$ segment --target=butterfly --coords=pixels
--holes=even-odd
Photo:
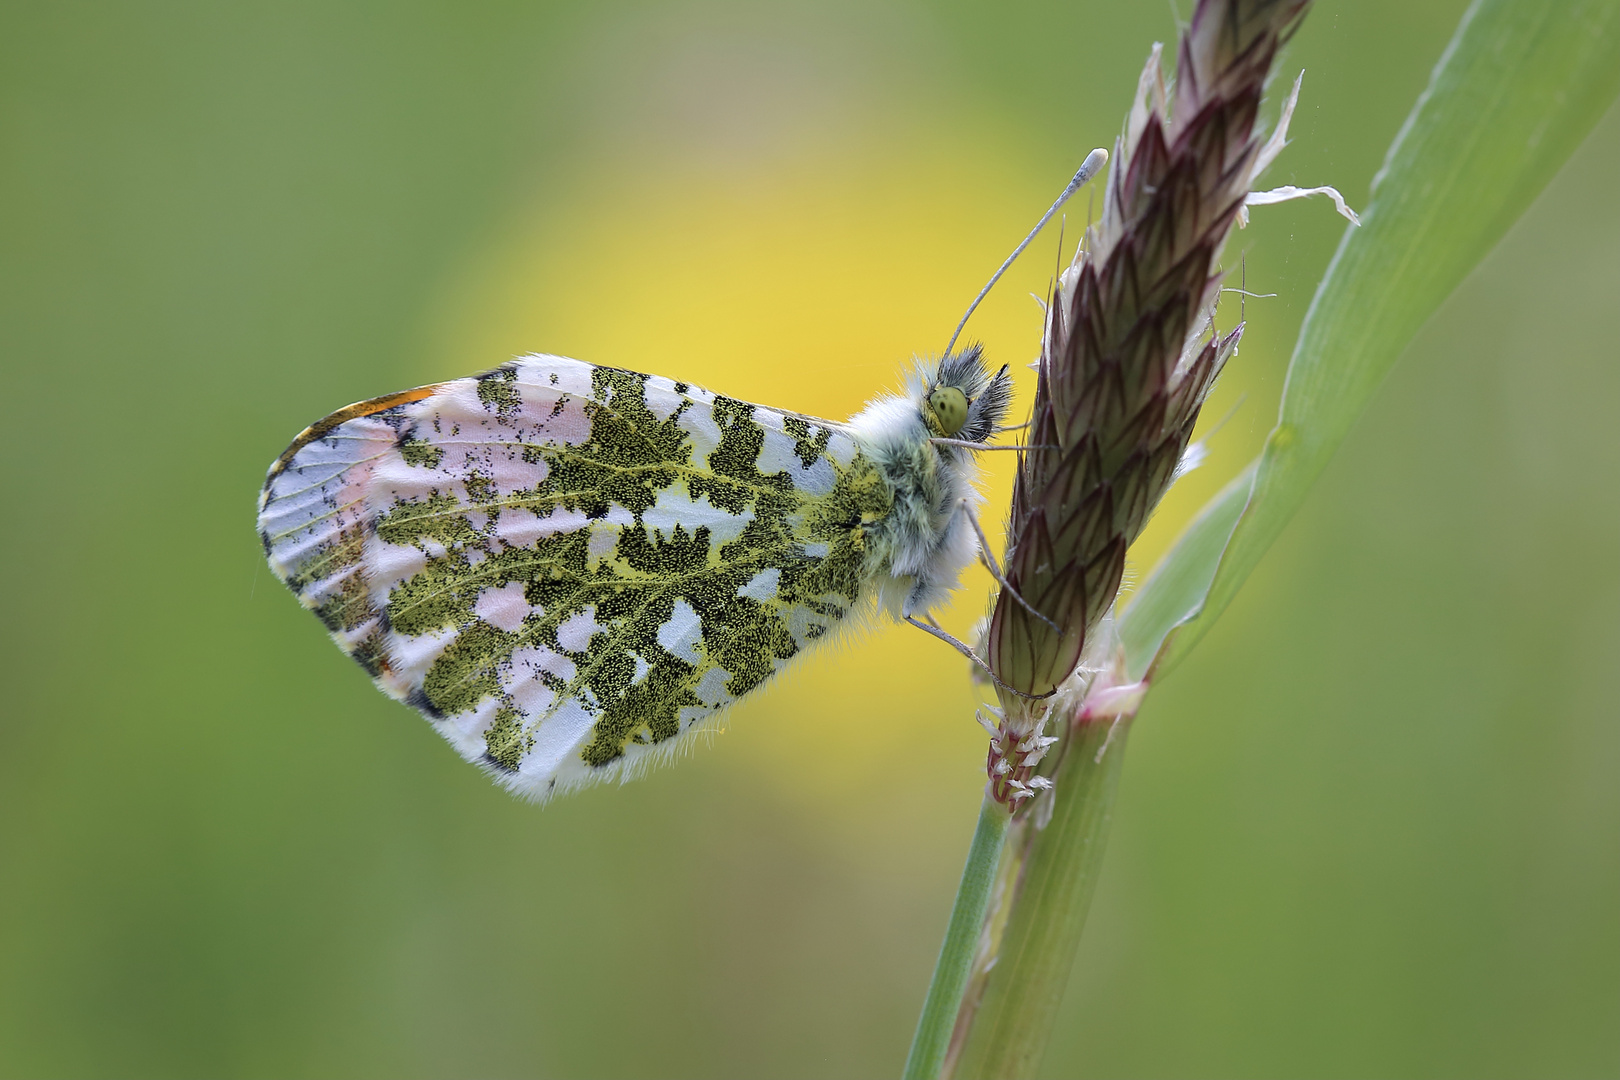
[[[980,549],[974,455],[999,427],[1012,397],[1008,369],[991,372],[976,345],[918,366],[901,394],[880,396],[845,423],[828,421],[717,395],[687,383],[550,355],[525,356],[478,375],[375,398],[339,410],[303,431],[271,466],[259,499],[258,530],[271,568],[384,693],[417,709],[457,751],[515,793],[537,800],[595,782],[627,777],[681,746],[800,655],[883,612],[912,622],[945,599]]]

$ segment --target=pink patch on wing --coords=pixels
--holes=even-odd
[[[522,385],[523,412],[535,415],[546,442],[562,445],[580,445],[590,440],[592,422],[585,407],[587,399],[576,395],[568,395],[558,408],[558,398],[538,398],[532,385]]]
[[[481,590],[474,604],[474,612],[481,620],[506,632],[513,633],[521,628],[525,619],[535,610],[527,600],[523,583],[511,582],[502,586]]]

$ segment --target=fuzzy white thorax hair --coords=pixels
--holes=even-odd
[[[879,605],[898,620],[923,613],[943,602],[958,585],[961,572],[978,554],[978,540],[968,516],[983,500],[974,485],[978,470],[969,449],[935,442],[926,417],[928,385],[926,378],[910,379],[903,395],[880,396],[849,420],[847,430],[879,470],[892,489],[894,505],[886,519],[873,523],[869,540],[869,557]]]

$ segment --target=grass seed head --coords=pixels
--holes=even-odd
[[[1221,279],[1214,263],[1264,161],[1256,124],[1264,85],[1279,48],[1298,26],[1310,0],[1201,0],[1179,43],[1175,83],[1168,89],[1156,45],[1141,75],[1135,101],[1115,148],[1102,216],[1054,287],[1048,310],[1032,418],[1015,483],[1005,576],[1029,607],[1003,589],[994,609],[986,640],[990,665],[1005,688],[1010,740],[991,763],[1006,762],[1030,734],[1011,718],[1048,714],[1033,702],[1052,696],[1073,676],[1120,587],[1126,551],[1175,477],[1205,397],[1242,335],[1242,325],[1223,335],[1214,330],[1213,313]]]

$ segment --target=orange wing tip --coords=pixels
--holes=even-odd
[[[373,415],[397,406],[423,400],[441,391],[448,383],[436,383],[369,399],[349,405],[332,413],[303,430],[274,462],[269,471],[267,482],[281,473],[301,449],[350,420]]]

